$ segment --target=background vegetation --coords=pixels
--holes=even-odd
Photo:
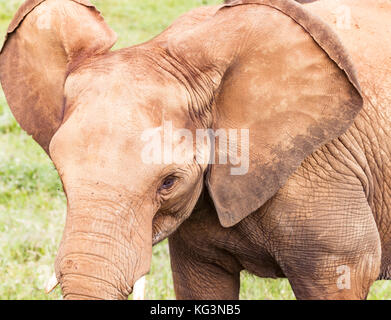
[[[54,261],[64,225],[66,209],[65,199],[57,173],[47,156],[31,138],[21,131],[10,112],[1,89],[0,90],[0,299],[61,299],[61,291],[58,287],[50,296],[45,294],[43,289],[47,280],[52,274]],[[176,17],[194,7],[220,3],[219,0],[98,0],[92,1],[104,15],[108,23],[120,36],[115,48],[136,44],[147,40],[160,32],[172,22]],[[148,299],[175,299],[174,295],[168,255],[167,242],[154,247],[151,273],[147,277],[147,290],[146,295]],[[287,280],[279,280],[259,279],[244,273],[242,276],[241,299],[295,299]],[[10,21],[23,0],[0,0],[0,37],[3,38]],[[374,284],[370,295],[370,299],[391,299],[391,284],[383,281]]]

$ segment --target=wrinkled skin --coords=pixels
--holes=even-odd
[[[366,297],[373,281],[377,279],[391,279],[391,237],[390,228],[391,214],[389,207],[391,196],[389,185],[391,169],[389,159],[391,152],[390,144],[391,122],[388,109],[391,104],[391,78],[389,74],[391,43],[383,40],[391,37],[391,27],[389,20],[391,4],[383,1],[349,1],[337,1],[323,0],[304,6],[311,12],[315,13],[329,23],[342,39],[353,59],[364,96],[364,107],[346,133],[322,147],[307,158],[272,199],[257,211],[232,228],[224,229],[218,223],[213,205],[208,196],[198,205],[197,214],[193,214],[170,239],[170,246],[177,298],[237,299],[239,290],[239,272],[244,269],[261,277],[288,277],[297,298],[306,299],[362,299]],[[351,30],[337,28],[336,9],[342,5],[350,6],[352,22]],[[343,265],[349,266],[351,273],[351,289],[339,290],[336,284],[341,274],[337,268]]]
[[[149,271],[152,245],[170,236],[170,251],[177,298],[237,299],[239,290],[239,272],[244,269],[262,277],[288,277],[298,298],[365,299],[373,280],[389,277],[390,243],[388,201],[387,105],[390,99],[385,90],[391,81],[382,67],[391,49],[384,43],[384,50],[363,50],[376,41],[373,31],[387,34],[390,30],[378,16],[391,12],[390,5],[380,2],[368,19],[360,19],[371,1],[362,1],[362,7],[353,6],[358,27],[340,33],[343,45],[329,26],[335,23],[329,13],[336,1],[320,1],[308,5],[309,13],[299,4],[283,0],[236,1],[225,6],[199,8],[181,17],[163,33],[145,44],[116,51],[109,51],[117,37],[87,0],[28,0],[10,25],[8,38],[0,56],[0,79],[9,104],[18,122],[48,153],[60,174],[67,197],[68,209],[66,224],[56,263],[56,274],[66,299],[124,299],[130,294],[135,281]],[[233,176],[227,164],[206,165],[196,161],[190,152],[182,164],[148,164],[139,157],[145,143],[140,137],[146,129],[161,127],[165,121],[172,121],[174,128],[186,128],[194,134],[198,128],[250,129],[249,169],[247,174]],[[337,288],[340,266],[350,267],[351,289]],[[312,15],[311,10],[326,19],[328,25]]]

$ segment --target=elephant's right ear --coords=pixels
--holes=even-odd
[[[24,130],[29,134],[48,152],[50,141],[62,122],[64,109],[64,83],[68,73],[77,65],[89,57],[107,52],[114,44],[117,38],[115,33],[107,25],[100,14],[88,0],[27,0],[19,9],[9,27],[5,42],[0,53],[0,80],[9,105],[16,119]]]
[[[216,153],[210,164],[206,184],[223,227],[231,227],[265,204],[281,188],[300,165],[304,159],[322,145],[340,136],[350,127],[363,104],[359,84],[355,75],[355,70],[347,52],[338,37],[327,25],[296,2],[288,0],[238,0],[219,9],[216,14],[188,32],[172,37],[167,51],[186,67],[190,91],[194,97],[190,110],[193,118],[198,120],[200,126],[211,128],[215,133],[219,132],[219,143],[210,151]],[[241,167],[232,169],[228,162],[228,156],[235,165],[241,162]],[[225,134],[225,139],[220,147],[220,138]],[[239,144],[236,139],[239,132],[241,136]],[[240,160],[236,157],[240,153]]]

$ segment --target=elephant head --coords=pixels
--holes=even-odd
[[[20,9],[9,27],[8,36],[0,56],[0,79],[9,104],[18,122],[42,147],[52,159],[60,175],[67,198],[67,215],[66,224],[55,267],[65,297],[70,299],[87,298],[121,299],[129,295],[136,280],[149,271],[152,245],[170,235],[190,215],[203,191],[210,193],[222,226],[231,227],[262,206],[279,189],[305,158],[321,145],[343,133],[351,124],[362,106],[362,100],[352,64],[341,43],[331,30],[293,1],[279,0],[244,0],[220,6],[200,8],[182,16],[162,34],[144,44],[115,51],[109,51],[117,38],[95,8],[86,0],[28,0]],[[194,138],[201,132],[235,129],[248,133],[247,147],[239,146],[237,150],[243,160],[248,159],[248,168],[239,174],[227,163],[209,160],[222,158],[233,151],[220,145],[214,150],[211,143],[197,144],[194,139],[165,135],[152,135],[171,127],[186,129],[186,135]],[[164,153],[158,145],[166,138],[174,150],[181,149],[181,161],[176,161],[170,152]],[[155,152],[152,162],[148,160],[149,151]],[[198,161],[197,154],[205,155],[204,161]]]

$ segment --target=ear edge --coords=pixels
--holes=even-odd
[[[292,19],[306,31],[323,50],[338,66],[348,77],[350,81],[361,95],[363,95],[361,89],[353,63],[350,57],[347,53],[346,49],[339,37],[328,24],[319,17],[314,15],[303,5],[296,3],[301,1],[279,0],[236,0],[224,4],[218,11],[233,7],[244,5],[263,5],[271,7],[283,13]],[[303,1],[303,3],[318,1],[316,0]]]
[[[4,40],[0,48],[0,55],[3,50],[9,38],[17,29],[23,21],[27,15],[31,13],[35,8],[47,0],[28,0],[23,3],[14,16],[8,27]],[[101,13],[90,1],[86,0],[69,0],[77,3],[86,7],[90,8],[95,11],[96,14],[103,20]],[[113,39],[113,46],[117,39],[117,34],[115,37],[116,39]]]

